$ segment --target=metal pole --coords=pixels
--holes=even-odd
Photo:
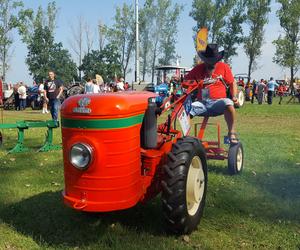
[[[138,83],[140,82],[140,76],[139,78],[140,73],[139,56],[139,11],[138,9],[139,5],[138,0],[135,0],[135,14],[136,32],[136,45],[135,62],[135,82]],[[132,90],[133,88],[133,83],[132,85]]]

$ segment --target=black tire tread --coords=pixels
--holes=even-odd
[[[240,143],[230,146],[228,153],[228,171],[230,175],[233,175],[241,173],[243,169],[244,161],[244,154],[243,147],[241,142],[238,142]],[[238,152],[239,147],[240,149],[241,147],[243,155],[242,166],[240,171],[238,171],[237,166],[237,161],[236,157]]]
[[[203,203],[200,214],[195,214],[198,215],[194,219],[193,223],[188,223],[191,219],[187,213],[186,202],[186,180],[188,172],[189,163],[191,154],[195,154],[196,150],[198,150],[201,159],[207,182],[207,175],[206,156],[202,145],[199,139],[191,137],[185,137],[177,140],[177,142],[172,146],[172,150],[168,155],[168,163],[163,166],[164,174],[164,179],[162,182],[162,205],[167,229],[173,233],[178,234],[185,234],[190,233],[195,230],[200,220],[204,206],[205,200],[205,194],[204,192]],[[206,191],[206,184],[205,191]]]

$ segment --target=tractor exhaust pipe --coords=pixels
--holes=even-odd
[[[155,98],[150,98],[148,103],[148,107],[145,113],[141,129],[140,137],[141,139],[141,147],[145,149],[153,149],[157,147],[157,119],[156,114],[157,106],[155,102]]]

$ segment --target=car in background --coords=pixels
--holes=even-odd
[[[80,82],[76,82],[69,84],[65,87],[64,88],[64,93],[63,91],[64,97],[65,98],[67,98],[74,95],[83,94],[84,92],[84,84]]]
[[[153,83],[148,83],[144,88],[143,90],[145,91],[154,92],[155,92],[155,84]]]
[[[13,89],[12,86],[6,83],[3,83],[3,91],[2,89],[3,93],[3,99],[4,101],[11,97],[13,93]]]
[[[39,94],[39,87],[38,85],[34,85],[27,88],[27,107],[31,107],[33,110],[37,110],[42,109],[42,101]]]

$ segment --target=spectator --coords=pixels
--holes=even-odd
[[[254,98],[258,99],[257,98],[257,83],[254,79],[253,81],[252,88],[252,94],[251,101],[252,105],[254,102]]]
[[[268,91],[268,104],[270,105],[272,104],[273,96],[275,91],[275,87],[278,87],[278,85],[273,78],[274,77],[271,77],[269,82],[267,83]]]
[[[95,75],[97,85],[99,86],[103,84],[104,82],[102,76],[98,74]]]
[[[263,101],[264,97],[264,91],[266,87],[265,82],[264,84],[264,79],[261,79],[259,83],[258,82],[256,89],[257,87],[257,96],[258,104],[260,104],[261,105]]]
[[[118,92],[118,88],[116,83],[115,85],[114,81],[113,83],[110,83],[109,86],[111,92]]]
[[[100,88],[101,92],[101,93],[105,93],[110,92],[110,89],[108,84],[107,83],[103,83]]]
[[[26,99],[27,97],[26,88],[23,83],[24,82],[20,82],[20,84],[17,91],[19,95],[20,104],[19,105],[19,109],[21,110],[25,110],[26,108]]]
[[[20,102],[18,90],[19,86],[20,86],[19,83],[16,83],[13,87],[13,92],[15,104],[15,110],[20,110]]]
[[[250,101],[251,99],[251,95],[253,94],[252,91],[252,87],[250,81],[250,80],[246,83],[245,87],[246,101]]]
[[[49,104],[50,105],[50,109],[51,115],[53,120],[57,121],[58,119],[58,114],[60,103],[60,99],[63,93],[63,82],[60,80],[56,79],[55,73],[53,71],[49,71],[48,74],[49,79],[46,82],[44,88],[44,93],[46,100]]]
[[[84,92],[85,94],[89,94],[94,93],[94,86],[95,86],[91,78],[89,77],[88,76],[87,81],[84,87]],[[97,83],[96,85],[98,86]]]
[[[93,93],[100,93],[101,92],[100,87],[98,84],[96,79],[94,79],[93,81],[92,79],[93,87]]]
[[[238,85],[244,88],[245,88],[244,78],[243,77],[239,77],[238,81]]]
[[[124,91],[124,78],[121,77],[117,83],[116,83],[118,91]]]
[[[126,91],[129,90],[130,87],[128,82],[125,82],[124,87],[125,92]]]
[[[284,96],[286,90],[284,84],[282,83],[281,82],[278,88],[278,95],[280,98],[279,103],[280,105],[283,99],[283,95]]]
[[[43,107],[42,110],[43,115],[45,113],[49,113],[48,109],[47,105],[48,107],[48,103],[45,96],[44,91],[45,91],[44,87],[44,83],[43,82],[39,84],[39,86],[38,90],[39,96],[42,102]]]
[[[293,84],[293,89],[294,87],[293,94],[289,100],[288,100],[287,104],[291,102],[291,101],[295,102],[295,98],[298,98],[299,104],[300,102],[300,84],[297,84],[296,80]]]

